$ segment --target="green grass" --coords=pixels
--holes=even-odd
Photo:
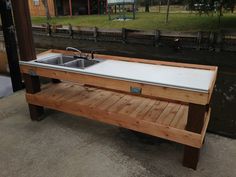
[[[109,21],[108,16],[104,15],[92,15],[88,16],[88,15],[69,17],[55,17],[48,21],[52,24],[59,24],[66,25],[71,24],[74,26],[83,26],[92,27],[96,26],[102,28],[122,28],[139,29],[150,30],[154,29],[167,30],[190,31],[196,31],[203,30],[201,31],[209,30],[213,30],[213,31],[221,29],[236,29],[236,14],[225,14],[221,19],[221,24],[219,25],[217,16],[210,16],[204,15],[200,16],[195,14],[183,13],[174,13],[170,14],[169,19],[169,23],[165,24],[165,13],[155,13],[157,12],[144,13],[140,12],[136,14],[136,19],[128,21]],[[42,24],[47,22],[46,17],[32,17],[32,24]]]

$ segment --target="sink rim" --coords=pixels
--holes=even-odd
[[[55,66],[59,66],[78,69],[85,69],[92,66],[100,63],[106,60],[102,59],[96,59],[98,58],[88,59],[88,58],[71,55],[67,55],[59,54],[61,55],[56,55],[48,57],[37,59],[33,61],[39,64],[39,63],[45,65]],[[78,66],[77,62],[81,61],[85,64],[80,64],[82,65],[80,66]],[[72,63],[77,63],[73,65]],[[66,60],[66,61],[63,60],[67,59]],[[61,59],[62,61],[62,62],[60,61]],[[71,66],[69,65],[72,64]],[[84,67],[82,66],[84,65]]]

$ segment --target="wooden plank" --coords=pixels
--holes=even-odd
[[[206,93],[199,93],[194,91],[184,90],[174,88],[162,87],[164,86],[149,85],[140,83],[121,80],[116,80],[108,78],[101,77],[88,75],[77,73],[70,72],[66,71],[62,71],[54,69],[48,69],[31,66],[22,65],[20,70],[24,73],[28,73],[33,72],[40,76],[42,76],[57,79],[65,80],[73,82],[95,86],[103,88],[112,89],[126,92],[130,93],[130,87],[133,87],[142,88],[142,95],[146,96],[157,97],[161,98],[174,100],[199,104],[205,105],[208,104],[208,94]]]
[[[108,98],[112,95],[112,92],[105,91],[103,90],[104,91],[100,90],[96,90],[98,91],[94,91],[94,93],[90,93],[88,99],[87,99],[80,101],[81,104],[86,105],[92,108],[96,107],[96,105],[99,105],[97,104],[102,103]]]
[[[111,92],[102,92],[102,93],[98,95],[99,96],[94,99],[96,100],[92,100],[94,101],[88,106],[95,109],[98,108],[96,107],[102,104],[108,99],[112,96],[113,96],[113,93]]]
[[[211,98],[213,93],[216,81],[217,77],[218,69],[217,67],[215,71],[215,76],[213,80],[212,79],[211,87],[209,91],[208,100],[209,104],[211,102]]]
[[[125,107],[118,112],[121,114],[129,114],[136,110],[141,103],[145,100],[145,98],[137,97],[133,96],[131,100],[127,103]]]
[[[143,120],[139,119],[135,119],[132,117],[126,116],[124,119],[124,115],[117,112],[122,104],[118,104],[119,106],[115,106],[114,109],[103,110],[99,109],[93,109],[86,105],[83,105],[80,101],[76,102],[72,100],[61,101],[58,103],[57,99],[51,99],[46,98],[42,95],[34,94],[26,94],[27,102],[40,106],[44,105],[46,107],[77,115],[84,116],[96,120],[115,125],[120,126],[145,133],[163,138],[167,139],[184,144],[195,147],[201,147],[200,139],[201,141],[201,135],[184,130],[181,130],[167,126],[155,123],[153,123]],[[128,98],[123,98],[122,103],[126,102],[133,96],[128,96]],[[59,94],[64,94],[64,92]]]
[[[89,98],[97,93],[95,88],[90,88],[92,89],[85,87],[85,89],[80,92],[75,92],[74,96],[67,100],[69,102],[81,102],[85,100],[88,100]]]
[[[89,105],[92,104],[95,99],[98,99],[96,98],[100,96],[99,95],[103,92],[100,90],[95,90],[87,94],[87,97],[84,98],[86,99],[79,100],[81,104],[85,105]]]
[[[170,125],[170,124],[174,117],[178,112],[180,107],[180,104],[172,103],[168,103],[168,104],[164,110],[158,118],[157,118],[156,122],[164,125]]]
[[[129,101],[130,101],[132,97],[130,95],[126,95],[117,102],[110,107],[107,111],[110,112],[118,112],[127,105]]]
[[[206,115],[206,116],[203,128],[202,127],[201,137],[201,141],[202,145],[203,143],[207,129],[210,119],[211,112],[211,108],[209,108],[209,110],[207,114]]]
[[[168,102],[160,101],[156,101],[154,105],[152,107],[148,112],[144,118],[143,119],[147,121],[154,122],[155,122],[164,110],[165,108],[168,104]]]
[[[170,124],[171,127],[174,127],[180,129],[185,129],[185,127],[187,123],[188,107],[189,106],[183,105],[182,104],[179,110]]]
[[[155,103],[157,101],[155,100],[146,98],[134,111],[130,114],[130,117],[135,117],[143,119],[143,118]]]
[[[63,88],[61,87],[56,87],[56,86],[51,88],[50,91],[51,92],[46,92],[40,93],[38,94],[42,94],[46,96],[47,97],[53,97],[55,99],[60,100],[61,97],[62,99],[66,100],[65,96],[69,96],[68,95],[73,93],[72,87],[73,89],[73,87],[74,86],[69,83],[64,83],[63,86]],[[63,94],[63,95],[59,93],[66,91],[64,89],[70,89],[70,92],[66,94]]]
[[[98,109],[104,110],[109,108],[114,104],[124,97],[126,95],[118,93],[112,93],[114,94],[110,97],[111,98],[107,100],[102,103],[104,104],[98,105]]]

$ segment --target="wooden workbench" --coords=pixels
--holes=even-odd
[[[178,87],[178,88],[161,85],[146,84],[141,82],[118,79],[113,79],[108,77],[89,75],[82,73],[78,73],[67,71],[61,71],[51,68],[52,69],[27,65],[21,65],[21,71],[26,74],[33,74],[33,76],[42,76],[54,79],[63,80],[63,82],[53,83],[42,87],[41,91],[34,93],[27,93],[26,96],[27,101],[30,105],[49,108],[81,116],[130,129],[159,137],[180,143],[185,145],[183,165],[195,169],[196,169],[200,150],[202,146],[210,117],[210,110],[209,105],[215,82],[218,67],[158,61],[145,60],[141,59],[102,55],[97,55],[94,57],[112,60],[124,61],[172,67],[188,68],[206,71],[213,73],[212,77],[209,81],[209,88],[204,91],[196,89],[194,90]],[[139,88],[143,91],[139,94],[130,93],[130,87]],[[72,52],[55,50],[51,50],[47,52],[70,54]]]

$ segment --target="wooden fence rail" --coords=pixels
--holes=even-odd
[[[190,48],[198,50],[225,51],[236,51],[236,30],[222,30],[215,32],[208,32],[204,31],[194,32],[181,32],[175,31],[153,30],[138,30],[122,28],[123,29],[106,29],[95,27],[84,27],[68,25],[69,26],[60,25],[56,25],[44,24],[42,25],[34,25],[32,28],[34,35],[46,35],[50,37],[56,37],[76,39],[83,40],[91,40],[95,42],[103,41],[114,42],[118,42],[126,44],[138,44],[149,45],[158,47],[159,46],[166,45],[177,49],[182,48]],[[0,28],[1,31],[1,25]]]

